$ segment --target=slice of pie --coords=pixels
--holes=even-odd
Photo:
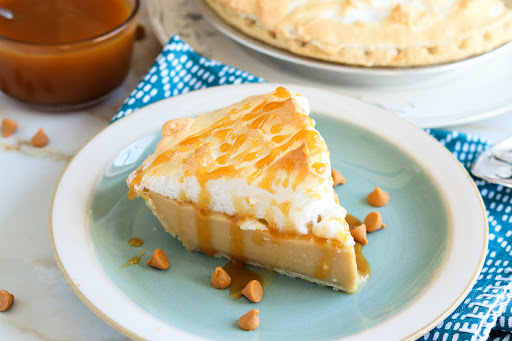
[[[462,59],[489,51],[512,40],[512,0],[505,0],[509,7],[501,0],[205,0],[209,5],[223,20],[248,35],[274,46],[302,55],[334,62],[365,66],[411,66],[426,65],[449,62]]]
[[[162,127],[162,139],[155,150],[127,180],[130,198],[141,196],[169,233],[179,238],[188,250],[230,259],[234,259],[351,293],[357,292],[369,276],[368,266],[361,254],[360,244],[355,244],[345,219],[347,210],[340,206],[332,185],[329,152],[323,139],[314,128],[314,122],[309,116],[309,106],[307,100],[280,87],[270,94],[250,97],[231,106],[192,118],[182,118],[169,121]]]

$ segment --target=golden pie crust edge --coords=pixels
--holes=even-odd
[[[461,60],[488,52],[512,41],[512,15],[509,15],[503,25],[493,25],[482,33],[447,44],[429,47],[392,48],[367,49],[360,47],[341,47],[337,53],[331,54],[326,50],[307,42],[296,39],[292,39],[281,37],[263,27],[253,20],[232,12],[214,0],[204,0],[214,12],[218,14],[225,22],[249,36],[275,47],[303,56],[341,64],[369,67],[408,67],[423,66],[447,63]]]

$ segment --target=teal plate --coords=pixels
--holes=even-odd
[[[146,314],[163,324],[191,335],[212,339],[258,339],[329,340],[359,335],[401,315],[409,309],[414,309],[419,297],[425,296],[435,285],[446,265],[454,223],[451,209],[443,190],[433,174],[418,159],[411,157],[408,151],[391,140],[360,124],[315,110],[311,117],[315,120],[317,129],[325,139],[331,154],[332,167],[341,171],[348,181],[345,185],[335,187],[341,203],[349,213],[363,220],[368,213],[375,210],[382,214],[386,228],[368,235],[368,245],[362,250],[371,267],[371,278],[358,294],[350,295],[301,280],[279,275],[265,291],[263,300],[256,305],[245,298],[234,300],[229,297],[229,291],[214,290],[210,285],[210,277],[215,267],[224,265],[226,260],[188,252],[179,241],[166,232],[142,199],[128,200],[126,179],[154,149],[160,138],[159,132],[154,130],[119,150],[104,166],[88,196],[85,221],[87,225],[82,238],[86,238],[96,265],[99,263],[103,275],[128,302],[124,303],[140,308],[136,313]],[[237,319],[255,307],[260,311],[261,326],[250,334],[238,328]],[[170,259],[171,267],[163,272],[147,266],[146,262],[155,248],[162,248]],[[388,205],[377,209],[368,205],[366,198],[376,185],[388,191],[391,199]],[[134,335],[119,327],[112,315],[106,320],[131,337],[149,338],[128,328]],[[139,264],[122,267],[130,258],[139,255],[140,251],[146,252]],[[128,240],[134,237],[142,238],[144,244],[140,247],[128,246]],[[426,328],[445,314],[445,310],[438,316],[433,316],[421,328]],[[399,337],[411,337],[412,332]],[[463,296],[459,295],[454,301],[460,301]]]

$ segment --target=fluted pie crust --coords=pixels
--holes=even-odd
[[[279,48],[300,55],[333,62],[358,66],[377,67],[402,67],[421,66],[445,63],[460,60],[490,51],[512,40],[512,10],[504,5],[501,0],[437,0],[397,1],[389,0],[384,2],[388,6],[378,7],[374,2],[382,5],[383,1],[367,0],[340,0],[334,1],[304,0],[205,0],[208,5],[225,21],[247,35]]]

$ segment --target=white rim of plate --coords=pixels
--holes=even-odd
[[[442,262],[435,275],[413,302],[391,317],[371,328],[343,339],[352,340],[361,338],[378,339],[384,335],[392,335],[396,339],[416,339],[433,328],[459,305],[473,286],[483,265],[488,241],[488,227],[485,207],[478,190],[467,172],[451,153],[432,137],[405,120],[380,108],[343,95],[305,86],[268,84],[233,85],[209,88],[181,95],[149,105],[107,127],[90,140],[71,160],[61,176],[52,200],[49,225],[51,242],[57,263],[69,285],[86,306],[118,331],[134,339],[164,340],[171,337],[194,339],[204,339],[167,324],[148,313],[134,303],[117,288],[104,272],[96,256],[90,239],[87,214],[91,196],[99,178],[110,163],[126,146],[159,130],[164,122],[174,117],[192,116],[225,106],[252,95],[272,91],[279,85],[308,97],[313,112],[323,114],[364,128],[393,144],[422,166],[437,188],[445,205],[450,224],[447,239],[447,248]]]

